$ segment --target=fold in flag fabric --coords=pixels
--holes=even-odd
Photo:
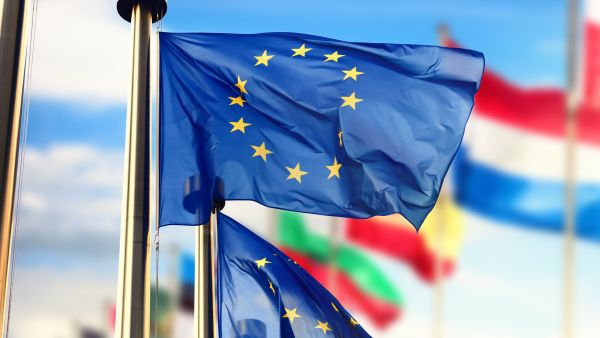
[[[359,324],[332,295],[296,262],[279,250],[231,218],[219,213],[217,231],[218,236],[216,289],[217,293],[219,336],[223,338],[238,337],[290,338],[297,337],[370,337]]]
[[[332,281],[330,272],[331,264],[338,271],[335,286],[334,295],[350,309],[365,315],[377,326],[384,328],[392,322],[400,317],[404,303],[400,292],[386,274],[368,254],[357,248],[345,243],[336,248],[327,237],[311,232],[301,214],[288,212],[281,212],[278,216],[278,246],[291,258],[296,261],[314,277],[325,286],[329,287]]]
[[[563,89],[551,88],[520,88],[486,68],[462,149],[454,162],[454,193],[459,204],[475,212],[507,224],[546,231],[561,232],[564,226],[565,200],[565,151],[566,97]],[[586,49],[584,95],[577,111],[576,200],[576,233],[579,238],[596,241],[600,241],[600,159],[600,108],[597,90],[600,77],[600,69],[592,51],[600,48],[598,34],[600,21],[598,17],[596,21],[588,19],[586,25]],[[445,45],[457,47],[457,42],[448,40]]]
[[[464,222],[462,213],[451,199],[446,198],[439,200],[435,207],[429,215],[418,233],[405,219],[398,215],[374,217],[366,220],[346,219],[346,239],[357,247],[376,252],[406,263],[410,266],[421,279],[427,282],[432,282],[436,280],[436,265],[439,259],[441,265],[440,278],[449,277],[455,269],[457,257],[461,246],[464,229]]]
[[[302,212],[356,218],[402,213],[417,228],[435,204],[443,179],[460,144],[484,67],[483,55],[479,52],[438,47],[373,43],[354,43],[295,33],[235,34],[192,34],[160,33],[159,208],[160,225],[191,225],[207,223],[213,200],[253,200],[270,207]]]

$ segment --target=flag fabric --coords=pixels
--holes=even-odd
[[[346,239],[351,243],[366,250],[376,252],[398,260],[407,263],[421,279],[427,282],[433,282],[436,278],[436,267],[438,260],[441,265],[440,278],[449,277],[455,269],[457,257],[461,246],[464,229],[464,222],[462,213],[450,198],[445,198],[438,202],[423,224],[418,233],[404,218],[398,215],[374,217],[366,220],[346,219]]]
[[[584,90],[583,105],[588,109],[592,111],[600,112],[600,64],[598,56],[600,55],[600,2],[596,0],[586,0],[586,15],[584,31],[584,42],[585,46],[584,53]]]
[[[361,326],[330,293],[299,265],[281,251],[228,216],[218,213],[217,268],[216,280],[218,321],[219,336],[224,338],[237,337],[263,337],[267,338],[294,337],[370,337]]]
[[[461,141],[483,70],[484,59],[482,53],[440,47],[373,43],[354,43],[295,33],[233,34],[190,34],[160,33],[159,222],[161,226],[172,224],[191,225],[207,223],[213,200],[253,200],[270,207],[303,212],[355,218],[401,213],[417,228],[435,204],[444,177]],[[192,181],[198,185],[192,194],[187,188]]]
[[[564,90],[555,88],[520,88],[486,68],[461,151],[454,162],[453,172],[454,192],[458,202],[469,209],[507,224],[554,232],[561,232],[564,224],[565,197],[565,127],[566,119]],[[596,241],[600,240],[600,163],[600,110],[594,110],[590,98],[584,98],[578,110],[576,193],[576,232],[579,237]],[[600,76],[598,66],[590,68],[587,77],[596,79]],[[454,41],[447,41],[449,46],[458,46]],[[597,59],[584,62],[589,67]],[[587,50],[598,47],[587,46]]]
[[[359,312],[365,315],[376,325],[383,328],[401,317],[404,302],[401,293],[387,275],[368,254],[350,245],[343,243],[336,249],[329,238],[311,232],[301,214],[281,211],[278,215],[278,246],[287,254],[322,284],[328,288],[338,299],[354,312]],[[337,280],[331,285],[330,264],[337,270]],[[335,290],[330,289],[335,286]]]

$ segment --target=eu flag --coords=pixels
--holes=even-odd
[[[253,200],[270,207],[310,213],[357,218],[400,213],[416,226],[420,225],[434,205],[447,170],[460,144],[484,67],[483,54],[474,51],[427,46],[370,43],[354,43],[295,33],[237,34],[194,34],[160,33],[159,163],[160,225],[191,225],[207,223],[213,200]],[[188,194],[189,181],[197,185],[196,193]]]
[[[370,337],[364,330],[356,319],[352,317],[334,297],[299,265],[273,246],[231,218],[219,213],[217,231],[218,236],[217,277],[216,285],[217,291],[219,337],[228,338],[241,337],[250,338],[337,337]]]

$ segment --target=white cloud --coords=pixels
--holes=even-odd
[[[129,24],[121,19],[116,12],[116,1],[47,0],[39,1],[32,79],[32,93],[37,97],[76,101],[88,104],[110,104],[127,102],[130,74],[130,35]]]
[[[118,250],[118,242],[120,219],[123,164],[123,154],[119,151],[102,150],[86,146],[68,145],[57,145],[43,150],[30,148],[25,159],[23,187],[19,232],[17,238],[17,250],[28,253],[32,252],[61,253],[77,255],[102,254],[116,257]]]
[[[116,275],[113,270],[108,273],[104,271],[63,271],[37,267],[37,268],[16,269],[10,318],[9,336],[17,338],[35,338],[80,337],[77,331],[79,327],[87,327],[96,329],[109,330],[108,323],[111,305],[116,294]]]

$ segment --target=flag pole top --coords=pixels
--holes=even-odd
[[[153,23],[158,21],[163,18],[167,11],[167,0],[117,0],[117,10],[120,16],[126,21],[131,22],[132,9],[135,5],[140,4],[150,6],[152,13],[152,19]]]

